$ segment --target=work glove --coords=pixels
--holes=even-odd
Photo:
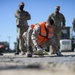
[[[43,51],[41,47],[39,45],[37,48],[37,51],[41,53]]]

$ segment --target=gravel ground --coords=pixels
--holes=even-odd
[[[0,75],[7,75],[5,74],[10,75],[61,75],[59,74],[64,75],[75,75],[75,52],[63,52],[64,57],[63,55],[63,57],[58,57],[55,55],[47,56],[49,55],[43,56],[45,57],[33,56],[32,58],[28,58],[24,55],[23,57],[22,55],[14,56],[13,52],[12,54],[6,53],[8,54],[4,54],[4,56],[0,56]]]

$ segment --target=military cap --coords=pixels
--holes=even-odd
[[[60,9],[60,6],[56,6],[56,9]]]
[[[24,2],[20,2],[19,6],[24,5],[25,5]]]

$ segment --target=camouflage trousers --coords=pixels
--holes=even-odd
[[[26,52],[25,46],[26,47],[24,44],[25,44],[25,42],[22,36],[25,31],[26,31],[25,28],[17,28],[17,34],[18,32],[17,41],[17,45],[16,52],[18,52],[22,51],[23,53]]]
[[[60,48],[60,44],[61,34],[61,30],[59,33],[55,33],[55,38],[58,45],[58,48]]]
[[[19,45],[19,39],[17,37],[16,41],[17,39],[16,51],[16,53],[19,53],[20,52]]]
[[[48,40],[48,41],[40,43],[39,45],[43,48],[48,47],[51,45],[52,45],[52,48],[55,53],[58,51],[58,46],[56,41],[54,37],[53,37]],[[23,34],[23,37],[28,47],[31,46],[33,47],[34,45],[31,39],[31,36],[28,35],[31,35],[31,30],[30,33],[26,32]]]
[[[61,30],[60,32],[56,33],[58,32],[53,33],[55,34],[55,39],[57,44],[58,50],[58,52],[60,48],[60,44],[61,34]],[[52,48],[51,50],[51,54],[54,54],[55,52]]]

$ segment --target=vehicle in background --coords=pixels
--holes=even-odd
[[[74,51],[75,45],[75,35],[74,37],[73,32],[72,30],[71,32],[71,27],[64,27],[66,28],[62,29],[62,34],[60,42],[60,51]],[[70,39],[71,33],[72,32],[72,37]]]
[[[0,50],[3,54],[3,52],[8,52],[9,50],[9,43],[5,41],[6,42],[1,41],[3,42],[0,42]]]

